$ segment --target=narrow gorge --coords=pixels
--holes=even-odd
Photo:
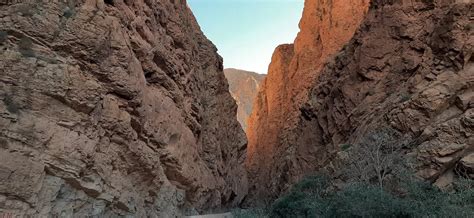
[[[289,190],[290,186],[306,175],[323,170],[340,177],[350,154],[342,149],[345,145],[352,145],[358,142],[367,134],[377,129],[391,128],[403,135],[413,149],[400,150],[408,156],[416,156],[416,170],[419,176],[444,186],[453,182],[455,166],[465,168],[472,174],[472,153],[474,149],[474,129],[471,124],[474,92],[474,72],[472,55],[474,42],[472,30],[473,6],[471,1],[385,1],[381,0],[348,2],[343,0],[307,0],[300,26],[301,30],[294,44],[282,45],[276,49],[266,78],[255,102],[255,108],[249,120],[247,166],[251,180],[250,198],[252,203],[264,199],[272,199]],[[457,162],[464,158],[464,163]]]
[[[277,197],[283,190],[299,179],[306,172],[310,172],[310,167],[318,162],[316,155],[322,155],[313,144],[319,142],[301,138],[297,145],[291,149],[283,143],[296,143],[291,141],[297,138],[288,134],[297,124],[300,113],[299,108],[309,100],[308,95],[310,88],[316,85],[316,80],[327,59],[336,54],[352,37],[354,33],[358,28],[368,9],[369,0],[355,1],[350,4],[345,0],[306,0],[302,18],[300,22],[300,30],[294,44],[287,44],[279,46],[274,52],[267,77],[263,83],[256,100],[253,112],[249,119],[248,136],[249,141],[247,165],[250,175],[257,181],[252,181],[252,190],[257,198]],[[292,165],[301,157],[296,153],[299,145],[312,147],[304,153],[311,158],[305,160],[307,166],[298,166]],[[293,178],[283,175],[284,173],[293,174]],[[289,156],[288,152],[293,152],[294,156]]]
[[[469,0],[305,0],[297,37],[292,44],[282,44],[275,49],[267,75],[234,69],[224,69],[224,61],[215,45],[205,36],[186,0],[26,0],[22,1],[0,1],[0,217],[179,217],[216,213],[263,208],[265,214],[252,217],[339,217],[326,213],[334,206],[322,204],[323,209],[306,208],[301,214],[295,208],[305,204],[301,193],[291,195],[294,190],[312,188],[318,185],[297,185],[307,177],[323,172],[332,181],[324,191],[309,191],[310,195],[338,196],[327,191],[342,190],[357,179],[381,186],[386,184],[400,196],[408,196],[408,190],[397,187],[395,175],[408,172],[445,193],[454,193],[457,181],[474,181],[474,3]],[[392,155],[376,168],[379,174],[375,176],[363,171],[370,167],[357,165],[374,150]],[[467,217],[474,214],[474,186],[470,185],[468,195],[459,206]],[[418,217],[401,213],[383,208],[391,216]],[[409,161],[409,167],[396,168],[397,162]],[[378,217],[365,210],[355,216]],[[311,198],[310,205],[319,205],[320,198]],[[378,189],[373,195],[387,199]],[[335,207],[353,206],[345,203]]]
[[[289,190],[291,186],[307,175],[320,171],[328,173],[340,182],[344,181],[343,170],[348,167],[353,154],[347,148],[353,146],[375,131],[389,129],[398,133],[399,140],[405,143],[398,152],[414,159],[416,174],[442,188],[451,185],[456,178],[473,178],[474,126],[472,126],[474,97],[473,34],[473,5],[471,1],[457,0],[418,1],[412,0],[390,0],[354,1],[349,4],[343,0],[306,0],[303,17],[300,23],[301,30],[294,44],[281,45],[275,50],[268,74],[259,92],[249,123],[248,137],[249,141],[247,163],[250,181],[250,202],[254,203],[266,199],[274,199]]]

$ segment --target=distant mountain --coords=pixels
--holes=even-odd
[[[260,83],[262,82],[266,75],[260,74],[253,72],[230,68],[224,70],[225,75],[229,83],[230,92],[236,101],[238,105],[238,110],[237,117],[245,131],[247,128],[247,119],[251,113],[255,97],[257,95]]]

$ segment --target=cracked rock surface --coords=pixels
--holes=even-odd
[[[245,134],[235,118],[237,107],[228,91],[228,86],[222,70],[222,59],[217,55],[216,48],[202,33],[185,1],[181,0],[82,0],[78,1],[24,1],[29,3],[8,2],[0,6],[0,211],[23,215],[54,216],[103,216],[174,217],[238,204],[247,195],[247,176],[242,165],[245,157],[246,143]]]
[[[416,157],[415,171],[419,176],[439,186],[449,185],[454,175],[458,177],[473,178],[474,124],[474,75],[473,50],[474,42],[472,22],[474,18],[472,1],[456,0],[416,1],[404,0],[372,0],[369,8],[354,36],[339,52],[333,56],[312,53],[311,45],[305,46],[302,55],[297,45],[300,41],[296,40],[295,45],[281,45],[275,52],[267,79],[263,83],[249,126],[249,145],[247,166],[252,179],[252,196],[275,198],[308,173],[324,170],[337,174],[345,167],[338,157],[342,155],[341,145],[356,144],[369,132],[386,127],[400,131],[410,142],[410,148],[404,150],[407,156]],[[311,31],[321,36],[311,38],[324,40],[324,29],[311,28],[304,30],[309,23],[319,24],[319,19],[304,16],[300,24],[302,29],[298,37]],[[306,1],[304,14],[316,16],[318,11],[324,16],[336,11],[324,10],[310,11],[310,1]],[[304,86],[292,86],[284,81],[294,81],[310,81]],[[298,77],[292,77],[304,69],[310,69]],[[295,57],[298,62],[298,70],[294,71]],[[339,1],[315,1],[335,4]],[[296,87],[302,95],[294,95]],[[332,7],[333,10],[340,10],[344,7]],[[339,25],[328,25],[334,29]],[[339,32],[333,31],[328,34],[335,34]],[[322,46],[330,43],[316,44]],[[300,78],[315,78],[310,80]]]

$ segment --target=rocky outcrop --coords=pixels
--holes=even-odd
[[[349,5],[346,0],[306,0],[302,18],[300,22],[300,31],[294,43],[280,46],[274,52],[267,77],[262,84],[255,103],[253,112],[249,119],[247,134],[249,140],[247,166],[252,179],[254,177],[252,192],[257,198],[263,198],[267,195],[275,196],[282,191],[282,183],[287,185],[289,181],[284,181],[278,176],[281,172],[296,169],[280,169],[281,164],[285,161],[291,161],[291,157],[286,155],[287,152],[295,152],[295,150],[287,150],[283,146],[289,139],[282,136],[295,129],[300,115],[299,109],[308,99],[308,93],[311,87],[315,86],[317,79],[326,60],[342,48],[352,37],[368,9],[369,0],[352,1]],[[311,144],[318,141],[306,141]],[[301,175],[302,171],[293,173]]]
[[[474,4],[464,1],[378,1],[374,0],[356,35],[335,57],[330,59],[323,69],[314,71],[318,77],[307,97],[307,101],[298,111],[297,125],[285,127],[276,134],[280,142],[264,148],[260,141],[255,145],[255,138],[250,138],[249,156],[252,170],[264,171],[266,178],[259,182],[260,191],[267,189],[270,196],[278,194],[306,174],[323,169],[337,174],[344,165],[339,165],[343,145],[355,144],[371,131],[383,128],[392,128],[402,133],[408,142],[403,151],[407,156],[415,157],[415,168],[418,175],[440,186],[447,185],[454,176],[470,177],[472,172],[471,163],[474,141],[474,129],[472,125],[474,81],[472,12]],[[259,158],[255,156],[267,157],[269,164],[258,163]],[[269,99],[264,94],[260,99]]]
[[[245,135],[235,117],[237,107],[228,91],[228,86],[222,70],[222,61],[213,45],[205,38],[184,0],[167,1],[145,0],[84,0],[78,1],[5,1],[0,7],[0,212],[20,215],[81,217],[98,216],[176,217],[187,211],[193,213],[213,208],[238,204],[247,194],[247,179],[243,164],[246,146]]]
[[[254,100],[258,92],[260,84],[265,77],[265,75],[259,74],[253,72],[235,69],[229,68],[228,69],[224,69],[224,73],[229,83],[229,90],[238,105],[237,118],[239,122],[242,126],[245,131],[247,128],[247,120],[250,115],[252,111]]]

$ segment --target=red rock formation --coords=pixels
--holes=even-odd
[[[252,111],[254,100],[258,92],[260,84],[265,77],[265,75],[247,71],[228,68],[230,69],[224,69],[224,73],[229,83],[229,90],[238,105],[237,118],[245,131],[247,128],[247,120],[250,115]]]
[[[288,112],[287,105],[280,103],[283,108],[279,115],[290,114],[286,117],[279,117],[268,111],[275,99],[287,99],[289,94],[288,87],[300,88],[292,85],[292,71],[285,64],[290,58],[282,59],[281,54],[292,54],[290,46],[278,48],[259,97],[250,127],[248,167],[251,171],[251,179],[260,174],[255,180],[254,194],[262,196],[275,196],[305,175],[323,169],[337,174],[344,166],[344,159],[349,153],[341,150],[341,144],[355,144],[370,131],[390,127],[404,134],[409,146],[403,150],[407,155],[416,157],[417,174],[441,186],[449,184],[454,176],[472,177],[472,153],[474,149],[474,131],[473,124],[474,89],[473,38],[472,18],[473,4],[465,1],[445,1],[373,0],[369,11],[353,39],[333,58],[324,67],[310,71],[316,79],[302,97],[291,102],[296,118]],[[306,59],[321,60],[319,54],[314,53]],[[263,133],[266,126],[270,129],[268,136]],[[321,62],[313,61],[314,66],[321,66]],[[282,78],[286,78],[291,84],[284,84]],[[274,82],[271,75],[278,75]],[[274,83],[280,83],[276,90]]]
[[[246,144],[245,136],[235,117],[237,108],[228,91],[228,86],[222,70],[222,61],[213,45],[205,38],[184,0],[165,1],[136,0],[84,0],[80,1],[8,1],[0,6],[0,212],[11,212],[18,215],[82,217],[130,215],[140,217],[177,217],[186,209],[202,211],[207,209],[238,204],[247,194],[246,172],[243,167]]]
[[[247,133],[249,140],[247,166],[252,178],[254,178],[253,185],[254,194],[261,196],[268,194],[279,194],[281,187],[274,182],[281,179],[276,178],[275,166],[282,161],[279,156],[288,151],[281,150],[281,145],[286,139],[281,137],[285,132],[294,129],[298,121],[299,109],[308,99],[308,91],[314,86],[324,62],[342,48],[353,36],[368,8],[369,0],[348,1],[342,0],[306,0],[303,15],[300,24],[300,31],[293,45],[280,45],[274,52],[267,77],[264,81],[255,103],[254,109],[250,118]]]

